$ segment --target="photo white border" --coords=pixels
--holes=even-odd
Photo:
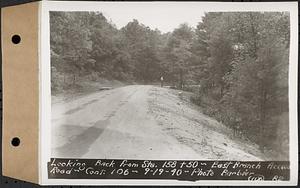
[[[39,163],[40,175],[39,183],[43,185],[162,185],[189,186],[204,185],[208,186],[243,185],[259,186],[264,185],[280,186],[285,185],[297,185],[298,179],[298,135],[297,100],[298,50],[298,2],[173,2],[169,1],[161,2],[89,2],[76,1],[74,2],[58,1],[42,1],[40,4],[40,83],[40,147]],[[167,180],[149,180],[99,179],[48,179],[47,162],[49,162],[51,157],[51,99],[50,54],[50,34],[49,11],[101,11],[101,5],[106,4],[117,4],[115,3],[128,4],[138,4],[144,6],[148,4],[156,4],[159,6],[163,4],[174,4],[180,6],[180,4],[190,4],[190,6],[199,6],[199,11],[212,12],[224,12],[267,11],[286,11],[290,12],[291,33],[290,44],[289,69],[289,122],[290,130],[289,134],[290,152],[290,181],[283,181],[279,182],[269,181],[257,181],[253,182],[249,181],[231,180],[200,180],[195,182],[189,181]]]

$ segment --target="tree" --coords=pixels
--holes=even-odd
[[[169,38],[168,42],[164,50],[165,54],[165,60],[169,68],[168,73],[170,78],[176,81],[179,88],[182,90],[185,84],[185,77],[188,72],[189,72],[189,68],[192,56],[191,47],[192,49],[192,41],[194,37],[194,33],[193,29],[186,24],[181,24],[179,27],[174,30],[172,34]]]
[[[145,83],[153,81],[158,80],[160,72],[161,72],[159,55],[158,55],[160,43],[159,42],[160,32],[151,30],[150,28],[141,24],[136,20],[132,20],[134,21],[128,23],[121,31],[122,31],[125,37],[125,42],[127,45],[127,49],[131,56],[131,60],[134,66],[134,75],[136,79],[140,81]]]
[[[51,37],[50,41],[51,43],[52,63],[51,65],[55,67],[57,72],[62,72],[64,78],[64,82],[66,82],[65,78],[66,74],[73,74],[72,84],[75,84],[76,80],[76,75],[79,74],[87,60],[89,52],[91,49],[88,30],[84,26],[84,19],[80,19],[85,15],[83,14],[74,14],[66,12],[53,12],[50,19],[51,29]]]
[[[243,133],[250,139],[259,144],[262,150],[266,148],[271,148],[279,152],[288,148],[288,144],[286,135],[288,135],[288,118],[286,117],[288,110],[288,65],[289,43],[289,14],[278,12],[272,13],[250,12],[243,13],[207,13],[197,27],[196,32],[196,38],[193,45],[193,53],[195,56],[195,62],[203,69],[198,72],[198,78],[202,83],[202,95],[208,102],[212,97],[214,102],[210,102],[207,106],[207,112],[230,127]],[[286,143],[284,146],[279,143]],[[217,96],[215,91],[219,91]],[[277,135],[283,135],[281,138]]]

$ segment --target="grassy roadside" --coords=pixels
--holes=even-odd
[[[198,111],[214,119],[228,128],[229,132],[228,136],[232,139],[236,141],[241,143],[245,143],[253,146],[257,149],[259,149],[263,155],[262,158],[276,160],[287,160],[288,158],[287,152],[269,147],[259,147],[259,144],[257,143],[252,139],[251,138],[247,132],[239,130],[234,130],[234,128],[226,123],[225,121],[222,121],[222,115],[220,112],[219,106],[218,102],[207,96],[200,96],[193,91],[183,91],[181,92],[185,101],[189,100],[190,102],[196,106],[198,106]]]

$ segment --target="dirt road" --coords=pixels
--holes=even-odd
[[[199,109],[188,101],[182,100],[180,96],[176,90],[151,86],[137,85],[133,85],[110,90],[101,91],[66,102],[53,102],[52,107],[52,153],[53,157],[82,157],[86,158],[143,159],[188,159],[203,160],[212,159],[235,160],[263,160],[262,156],[255,145],[243,142],[232,138],[230,130],[214,120],[202,114]]]

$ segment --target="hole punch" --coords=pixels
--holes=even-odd
[[[12,38],[12,42],[15,44],[19,44],[21,41],[21,37],[18,35],[13,35]]]
[[[11,142],[12,145],[16,147],[20,145],[20,139],[18,137],[14,137]]]

